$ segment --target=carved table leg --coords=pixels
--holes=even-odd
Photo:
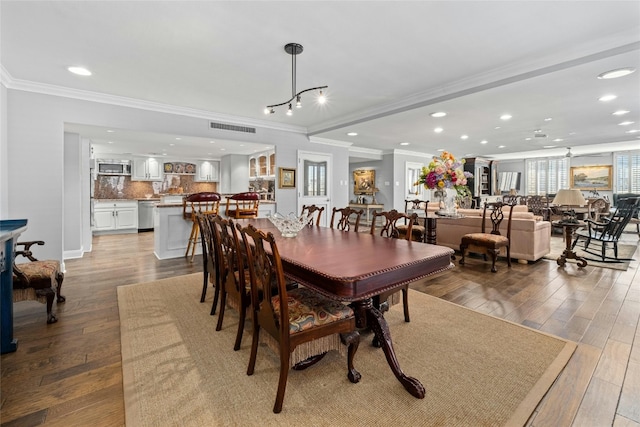
[[[557,264],[560,266],[564,266],[567,259],[574,259],[578,261],[576,265],[580,268],[587,266],[587,260],[584,258],[577,255],[572,249],[572,242],[574,231],[580,226],[576,226],[564,224],[563,226],[566,248],[557,260]]]
[[[388,325],[381,312],[373,306],[371,299],[367,300],[352,303],[365,308],[367,325],[372,329],[376,336],[378,341],[381,345],[388,363],[392,371],[396,377],[410,394],[417,398],[424,398],[425,394],[425,388],[416,378],[410,377],[403,373],[399,365],[393,346]],[[361,310],[356,310],[357,314]]]

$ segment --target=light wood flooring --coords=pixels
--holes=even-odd
[[[503,259],[498,262],[498,273],[490,273],[490,263],[473,257],[466,264],[433,278],[411,284],[412,288],[464,306],[576,341],[579,348],[529,421],[531,426],[640,426],[640,283],[639,262],[634,260],[626,272],[589,266],[579,270],[573,263],[560,270],[554,262],[542,260],[528,265],[514,263],[510,270]],[[193,264],[182,258],[160,261],[153,255],[153,232],[128,235],[94,237],[92,252],[77,260],[67,260],[63,294],[68,298],[66,303],[57,305],[58,323],[47,326],[44,305],[32,302],[17,303],[14,310],[15,322],[14,337],[19,340],[18,352],[1,355],[1,426],[63,425],[68,426],[117,426],[125,424],[120,353],[120,328],[116,292],[119,285],[149,281],[201,271],[201,258],[197,256]],[[639,236],[629,232],[624,238],[635,244]],[[640,258],[640,251],[636,251],[635,258]]]

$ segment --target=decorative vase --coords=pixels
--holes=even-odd
[[[455,199],[456,191],[451,189],[438,189],[433,192],[435,200],[437,200],[439,204],[439,209],[437,213],[441,215],[450,215],[455,214]]]

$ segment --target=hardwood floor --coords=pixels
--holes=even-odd
[[[503,260],[498,262],[498,273],[490,273],[490,262],[471,257],[466,264],[433,278],[413,283],[412,288],[461,305],[581,343],[567,366],[529,421],[530,426],[640,426],[640,263],[634,260],[626,272],[589,266],[581,270],[572,263],[560,270],[554,262],[542,260],[528,265],[514,263],[510,270]],[[93,251],[80,259],[66,261],[66,275],[62,291],[68,302],[56,306],[59,323],[46,325],[45,305],[23,301],[14,306],[15,324],[14,337],[19,340],[18,352],[1,355],[1,426],[63,425],[68,426],[124,426],[124,416],[120,348],[120,328],[116,292],[119,285],[143,282],[201,271],[201,258],[197,257],[192,265],[184,258],[160,261],[153,255],[153,232],[128,235],[93,237]],[[638,236],[630,233],[624,237],[635,244]],[[637,249],[635,259],[640,257]]]

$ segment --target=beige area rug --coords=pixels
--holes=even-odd
[[[206,303],[199,303],[202,275],[196,274],[147,283],[117,287],[120,313],[126,426],[255,426],[259,425],[332,426],[350,425],[447,426],[482,426],[523,425],[566,364],[576,347],[574,343],[466,309],[415,291],[410,291],[411,323],[404,322],[400,303],[386,313],[398,358],[404,372],[419,379],[426,386],[426,398],[417,399],[408,394],[392,374],[382,351],[370,346],[372,335],[363,332],[355,363],[363,379],[357,384],[350,383],[346,376],[346,360],[333,351],[315,366],[303,371],[290,371],[282,414],[272,413],[277,386],[279,368],[277,356],[265,346],[260,346],[254,376],[246,376],[251,337],[248,323],[241,349],[235,353],[232,349],[238,318],[234,309],[226,310],[223,331],[214,332],[217,316],[209,316],[211,295]]]
[[[584,240],[580,240],[574,249],[579,256],[584,257],[587,261],[587,265],[618,270],[626,271],[630,264],[629,259],[633,259],[637,246],[632,244],[618,243],[618,257],[621,261],[611,260],[602,263],[601,252],[601,247],[599,242],[593,242],[589,245],[588,252],[584,251]],[[551,236],[551,252],[542,258],[555,262],[565,249],[566,244],[562,237],[556,236]],[[614,257],[613,245],[608,243],[606,257]],[[568,259],[566,262],[575,264],[578,262],[574,259]]]

